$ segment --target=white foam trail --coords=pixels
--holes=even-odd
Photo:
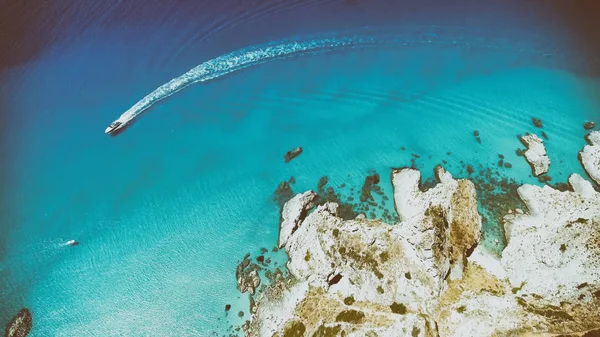
[[[190,70],[184,74],[171,80],[143,98],[120,116],[116,121],[126,124],[155,103],[166,98],[192,84],[209,80],[255,65],[265,63],[273,60],[285,58],[302,54],[314,54],[347,47],[364,46],[377,43],[376,38],[369,36],[354,37],[328,38],[304,42],[274,43],[240,50],[229,53],[203,63]]]
[[[190,70],[184,74],[171,80],[143,98],[120,116],[115,122],[121,122],[123,126],[157,102],[168,97],[194,83],[207,81],[248,67],[280,59],[308,54],[316,54],[348,48],[353,49],[391,43],[400,43],[407,46],[436,43],[450,48],[462,46],[469,48],[478,47],[493,49],[509,49],[517,54],[528,49],[518,42],[496,37],[489,40],[478,34],[474,37],[466,37],[462,28],[452,30],[441,26],[410,26],[400,29],[393,29],[364,27],[363,29],[334,34],[314,36],[301,42],[294,42],[289,40],[274,42],[235,51],[218,57],[203,63]],[[500,44],[489,44],[494,40]]]

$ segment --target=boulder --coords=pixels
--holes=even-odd
[[[285,163],[288,163],[295,158],[300,155],[303,151],[302,147],[297,147],[285,153],[284,159]]]
[[[32,327],[32,316],[30,312],[27,308],[23,308],[13,317],[6,327],[4,337],[26,337],[29,333]]]

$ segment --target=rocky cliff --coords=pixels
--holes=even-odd
[[[600,185],[600,131],[594,131],[586,136],[586,141],[589,143],[584,148],[579,154],[579,157],[581,162],[589,176],[598,184]]]
[[[569,177],[570,191],[559,191],[548,186],[522,185],[517,192],[528,209],[512,212],[504,217],[508,243],[500,260],[479,247],[481,224],[474,185],[468,180],[454,178],[439,165],[434,171],[438,184],[424,192],[421,188],[421,175],[419,171],[407,168],[393,170],[391,175],[395,205],[401,223],[389,224],[359,216],[352,220],[344,220],[338,216],[338,204],[330,202],[316,207],[312,203],[315,194],[310,191],[291,199],[283,209],[279,244],[289,255],[288,267],[291,277],[271,284],[271,290],[260,294],[253,309],[252,322],[245,328],[248,336],[516,336],[549,336],[571,333],[583,334],[600,328],[600,195],[587,180],[576,174]]]

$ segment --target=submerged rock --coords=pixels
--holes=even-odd
[[[582,165],[588,174],[596,183],[600,185],[600,131],[594,131],[586,136],[586,140],[588,143],[579,154],[579,158]]]
[[[373,200],[371,193],[374,187],[374,185],[378,184],[380,180],[380,175],[376,172],[366,177],[362,186],[360,199],[363,203],[369,200]]]
[[[532,120],[533,125],[538,128],[542,128],[543,127],[543,123],[542,123],[541,119],[533,117]]]
[[[321,177],[318,183],[318,188],[319,192],[321,192],[323,191],[323,187],[328,183],[328,177],[326,176],[322,176],[324,177]]]
[[[6,327],[4,337],[26,337],[29,333],[32,327],[32,317],[30,312],[27,308],[23,308],[13,317]]]
[[[542,174],[547,173],[550,165],[550,160],[546,154],[546,150],[542,140],[537,135],[533,134],[529,134],[524,136],[520,136],[519,138],[523,144],[527,147],[527,150],[523,153],[527,161],[532,168],[534,176],[538,176]]]
[[[284,157],[285,162],[288,163],[295,158],[300,155],[303,151],[302,147],[297,147],[287,152]]]
[[[274,201],[281,207],[293,197],[294,193],[289,182],[285,181],[282,181],[277,187],[273,194],[273,201]]]
[[[249,254],[247,254],[242,261],[236,268],[236,275],[238,290],[242,293],[249,291],[251,295],[255,295],[256,289],[261,285],[261,280],[257,272],[262,268],[256,264],[251,262],[249,258]]]

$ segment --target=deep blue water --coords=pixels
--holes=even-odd
[[[277,240],[279,214],[271,195],[280,182],[294,176],[297,193],[316,186],[320,176],[328,175],[330,186],[348,185],[339,192],[350,197],[349,186],[359,188],[366,174],[374,168],[383,176],[382,189],[390,196],[389,169],[410,164],[413,152],[421,157],[415,163],[427,178],[443,158],[450,172],[461,177],[461,162],[494,166],[501,152],[513,166],[501,173],[520,182],[536,183],[526,162],[514,153],[520,146],[516,134],[541,131],[530,124],[533,116],[543,119],[554,182],[563,181],[573,172],[582,173],[575,154],[584,146],[582,121],[599,119],[595,96],[600,89],[597,79],[586,75],[589,59],[571,46],[558,25],[545,21],[543,14],[508,1],[501,5],[441,5],[433,1],[419,6],[386,2],[325,1],[321,2],[273,2],[164,5],[157,2],[56,5],[70,21],[47,28],[53,36],[34,57],[5,71],[0,86],[4,124],[0,264],[0,322],[3,326],[24,305],[32,311],[35,324],[30,336],[205,336],[213,332],[223,334],[231,323],[239,323],[236,312],[247,309],[247,299],[235,289],[235,266],[245,253],[273,247]],[[299,55],[258,65],[189,87],[152,107],[118,138],[102,133],[107,124],[163,83],[214,57],[239,49],[281,40],[315,41],[332,32],[349,36],[366,33],[383,42],[367,48],[335,48],[312,55]],[[289,164],[282,162],[285,151],[301,145],[305,152]],[[491,228],[486,236],[485,245],[494,251],[498,234]],[[82,242],[78,247],[63,246],[71,238]],[[223,310],[225,303],[234,305],[228,317]],[[474,129],[481,133],[481,145],[473,137]]]

